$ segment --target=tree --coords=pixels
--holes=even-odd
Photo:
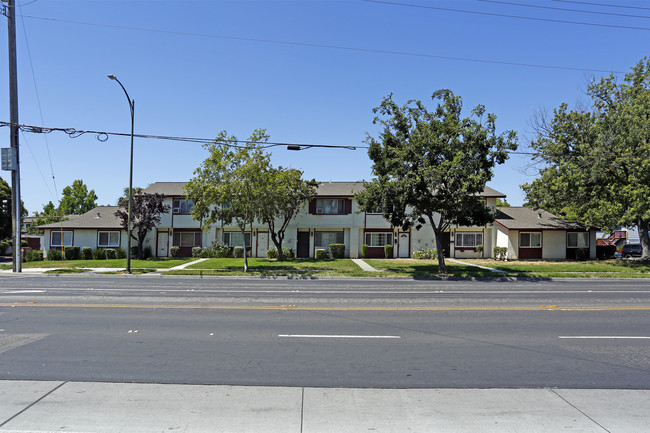
[[[412,100],[400,107],[393,100],[391,95],[384,98],[380,106],[374,109],[374,113],[380,112],[373,123],[383,125],[383,130],[377,139],[368,135],[369,156],[373,163],[372,169],[375,178],[365,185],[365,190],[357,195],[361,209],[368,211],[381,209],[385,218],[393,225],[408,231],[412,226],[418,230],[428,221],[435,234],[438,255],[439,273],[447,273],[441,236],[451,223],[466,226],[483,225],[493,220],[494,216],[480,195],[493,175],[493,167],[504,162],[508,157],[508,151],[517,149],[516,133],[511,130],[497,136],[495,125],[496,115],[487,113],[481,104],[474,108],[470,117],[461,118],[462,99],[445,89],[433,92],[432,99],[438,102],[434,112],[429,112],[420,101]]]
[[[234,221],[241,232],[244,251],[244,271],[248,271],[247,248],[245,238],[246,227],[251,227],[257,216],[266,191],[264,187],[267,178],[266,173],[270,167],[270,157],[259,144],[268,141],[269,137],[264,130],[258,129],[253,132],[245,144],[240,144],[235,136],[228,136],[224,130],[218,135],[214,142],[204,145],[210,154],[194,172],[194,177],[185,185],[186,197],[195,203],[192,213],[195,220],[202,220],[202,227],[207,231],[212,224],[219,222],[230,224]]]
[[[637,226],[643,251],[642,258],[646,260],[650,259],[650,241],[647,233],[650,219],[650,133],[650,60],[646,58],[636,64],[620,83],[613,75],[598,81],[592,80],[586,92],[591,101],[591,106],[571,111],[565,102],[554,110],[552,119],[541,117],[535,121],[536,137],[531,146],[534,150],[534,159],[543,165],[539,170],[539,177],[531,183],[522,186],[527,196],[527,205],[541,208],[587,225],[605,227],[611,230],[621,226]]]
[[[98,197],[93,190],[88,191],[88,189],[81,179],[75,180],[71,186],[66,186],[63,190],[63,196],[59,204],[59,211],[62,215],[75,214],[82,214],[91,210],[97,206],[96,201]]]
[[[496,201],[496,206],[499,207],[509,207],[512,206],[508,203],[506,199],[502,200],[499,198],[497,198]]]
[[[138,254],[139,259],[144,259],[143,248],[143,243],[149,231],[150,231],[160,223],[162,213],[168,213],[171,209],[169,205],[164,204],[164,194],[159,194],[141,193],[132,197],[131,219],[132,225],[131,237],[137,242]],[[121,219],[122,228],[128,231],[128,201],[123,201],[115,215]]]
[[[37,218],[33,220],[33,222],[29,228],[28,228],[27,232],[31,234],[44,234],[44,231],[38,229],[39,226],[56,222],[62,221],[66,219],[59,211],[54,205],[52,201],[49,201],[45,206],[44,204],[43,212],[39,214],[36,214]]]
[[[304,204],[308,202],[315,196],[317,184],[315,180],[307,181],[302,179],[302,171],[280,167],[278,168],[270,168],[265,174],[267,178],[261,186],[265,191],[261,198],[258,219],[268,227],[273,242],[278,252],[278,260],[283,262],[284,258],[282,246],[288,224],[297,215]]]
[[[122,205],[123,200],[124,201],[128,201],[129,187],[125,187],[123,191],[123,195],[117,199],[117,203],[115,203],[119,206]],[[138,187],[134,187],[130,190],[132,191],[132,196],[134,196],[142,192],[144,188]]]
[[[5,212],[0,208],[0,240],[3,240],[12,236],[12,215],[4,213]],[[4,200],[11,200],[12,193],[9,184],[5,180],[0,177],[0,203]]]

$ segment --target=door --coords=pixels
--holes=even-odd
[[[158,232],[157,237],[157,257],[168,257],[168,252],[169,236],[168,232]]]
[[[441,233],[441,242],[444,253],[444,257],[446,258],[450,258],[451,257],[450,240],[450,232],[446,231],[446,232]]]
[[[266,232],[258,232],[257,237],[257,257],[260,257],[265,258],[269,243],[269,234]]]
[[[310,246],[310,232],[298,232],[297,241],[297,258],[309,258]]]
[[[410,258],[410,233],[399,233],[398,238],[398,258]]]

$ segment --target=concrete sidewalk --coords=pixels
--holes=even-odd
[[[650,421],[650,391],[626,390],[518,389],[376,389],[221,386],[19,381],[0,381],[0,432],[166,432],[218,432],[339,433],[369,431],[376,432],[556,432],[560,431],[585,432],[647,432]]]

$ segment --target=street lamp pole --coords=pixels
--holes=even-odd
[[[134,129],[134,101],[130,98],[128,93],[125,88],[116,76],[109,73],[108,78],[117,82],[125,93],[129,104],[131,116],[131,125],[130,148],[130,160],[129,181],[128,200],[127,223],[127,250],[126,255],[127,259],[126,270],[126,274],[131,274],[131,268],[130,264],[131,258],[132,218],[132,195],[133,187],[132,189],[133,167],[133,151]]]

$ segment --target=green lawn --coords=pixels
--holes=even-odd
[[[438,264],[437,260],[396,259],[364,259],[365,262],[376,269],[382,271],[382,275],[385,273],[390,276],[413,276],[417,277],[438,276]],[[446,262],[447,271],[451,276],[460,277],[468,277],[501,276],[498,274],[472,266]]]
[[[23,268],[126,268],[126,259],[112,259],[110,260],[76,260],[54,261],[43,261],[27,262],[22,264]],[[131,260],[131,268],[157,269],[166,269],[183,264],[196,259],[186,258],[153,258],[145,260]],[[11,264],[7,266],[11,269]]]
[[[244,258],[215,258],[189,266],[185,270],[165,272],[166,274],[179,275],[263,275],[271,276],[294,275],[307,276],[311,275],[328,276],[338,275],[343,276],[361,276],[368,275],[349,259],[326,260],[304,259],[297,259],[280,262],[275,260],[260,258],[248,258],[249,269],[248,273],[243,273]]]

